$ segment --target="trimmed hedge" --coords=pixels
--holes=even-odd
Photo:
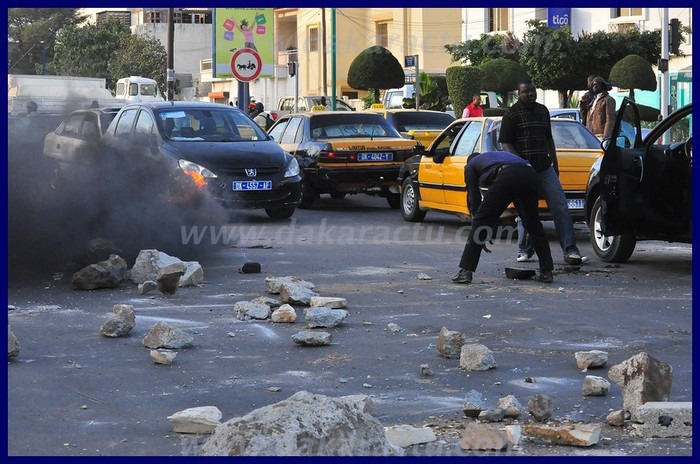
[[[449,98],[453,106],[455,117],[459,119],[464,109],[471,101],[472,96],[480,93],[482,77],[481,72],[477,67],[453,66],[446,69],[446,79]]]

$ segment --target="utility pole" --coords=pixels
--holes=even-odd
[[[40,43],[42,47],[42,75],[46,75],[46,46],[45,41],[42,40]]]
[[[327,64],[326,41],[326,27],[325,8],[321,8],[322,39],[322,95],[327,95]]]
[[[174,8],[168,8],[168,18],[167,41],[167,54],[168,60],[167,67],[167,100],[171,102],[174,98]]]
[[[331,97],[330,95],[331,103],[331,110],[336,110],[336,9],[332,7],[331,12]]]
[[[670,79],[668,70],[669,64],[669,12],[668,8],[663,8],[662,20],[661,43],[661,59],[659,65],[659,71],[661,72],[660,99],[660,114],[662,118],[668,117],[669,109],[669,99]]]

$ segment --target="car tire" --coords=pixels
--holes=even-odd
[[[313,188],[306,181],[302,181],[301,197],[300,202],[298,206],[301,209],[311,209],[313,202],[317,199],[317,194]]]
[[[409,222],[422,222],[427,212],[419,209],[419,192],[416,184],[409,178],[404,181],[401,196],[401,207],[403,219]]]
[[[389,206],[393,209],[399,209],[401,206],[401,194],[397,192],[387,192],[386,197]]]
[[[59,164],[56,162],[50,162],[48,169],[49,185],[51,189],[55,191],[60,189],[63,182],[61,174],[61,170]]]
[[[330,196],[332,199],[344,199],[346,195],[346,193],[344,192],[332,192],[331,191]]]
[[[295,207],[283,207],[281,208],[266,208],[265,211],[269,218],[274,219],[287,219],[291,217],[295,211]]]
[[[623,234],[615,236],[605,236],[602,232],[602,202],[600,196],[595,201],[591,211],[590,222],[590,234],[592,247],[597,256],[606,262],[617,263],[624,263],[631,257],[636,245],[636,239],[634,235],[630,234]]]

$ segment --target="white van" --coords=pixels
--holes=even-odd
[[[156,81],[152,79],[138,76],[131,76],[118,79],[116,89],[116,98],[124,99],[128,103],[134,102],[157,101],[162,101],[164,100],[158,88]]]

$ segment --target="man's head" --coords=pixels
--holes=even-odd
[[[591,88],[593,92],[597,94],[603,92],[603,91],[607,91],[608,85],[604,78],[598,76],[593,79],[592,86]]]
[[[480,106],[481,102],[481,98],[480,94],[474,94],[472,97],[472,104],[474,104],[476,106]]]
[[[264,106],[262,102],[257,102],[255,105],[255,111],[259,113],[260,113],[264,111]]]
[[[518,98],[521,103],[525,105],[531,105],[536,102],[537,97],[537,93],[536,88],[533,82],[529,80],[521,81],[518,85]]]
[[[587,88],[590,90],[592,90],[593,80],[598,76],[594,74],[590,74],[587,78]]]

